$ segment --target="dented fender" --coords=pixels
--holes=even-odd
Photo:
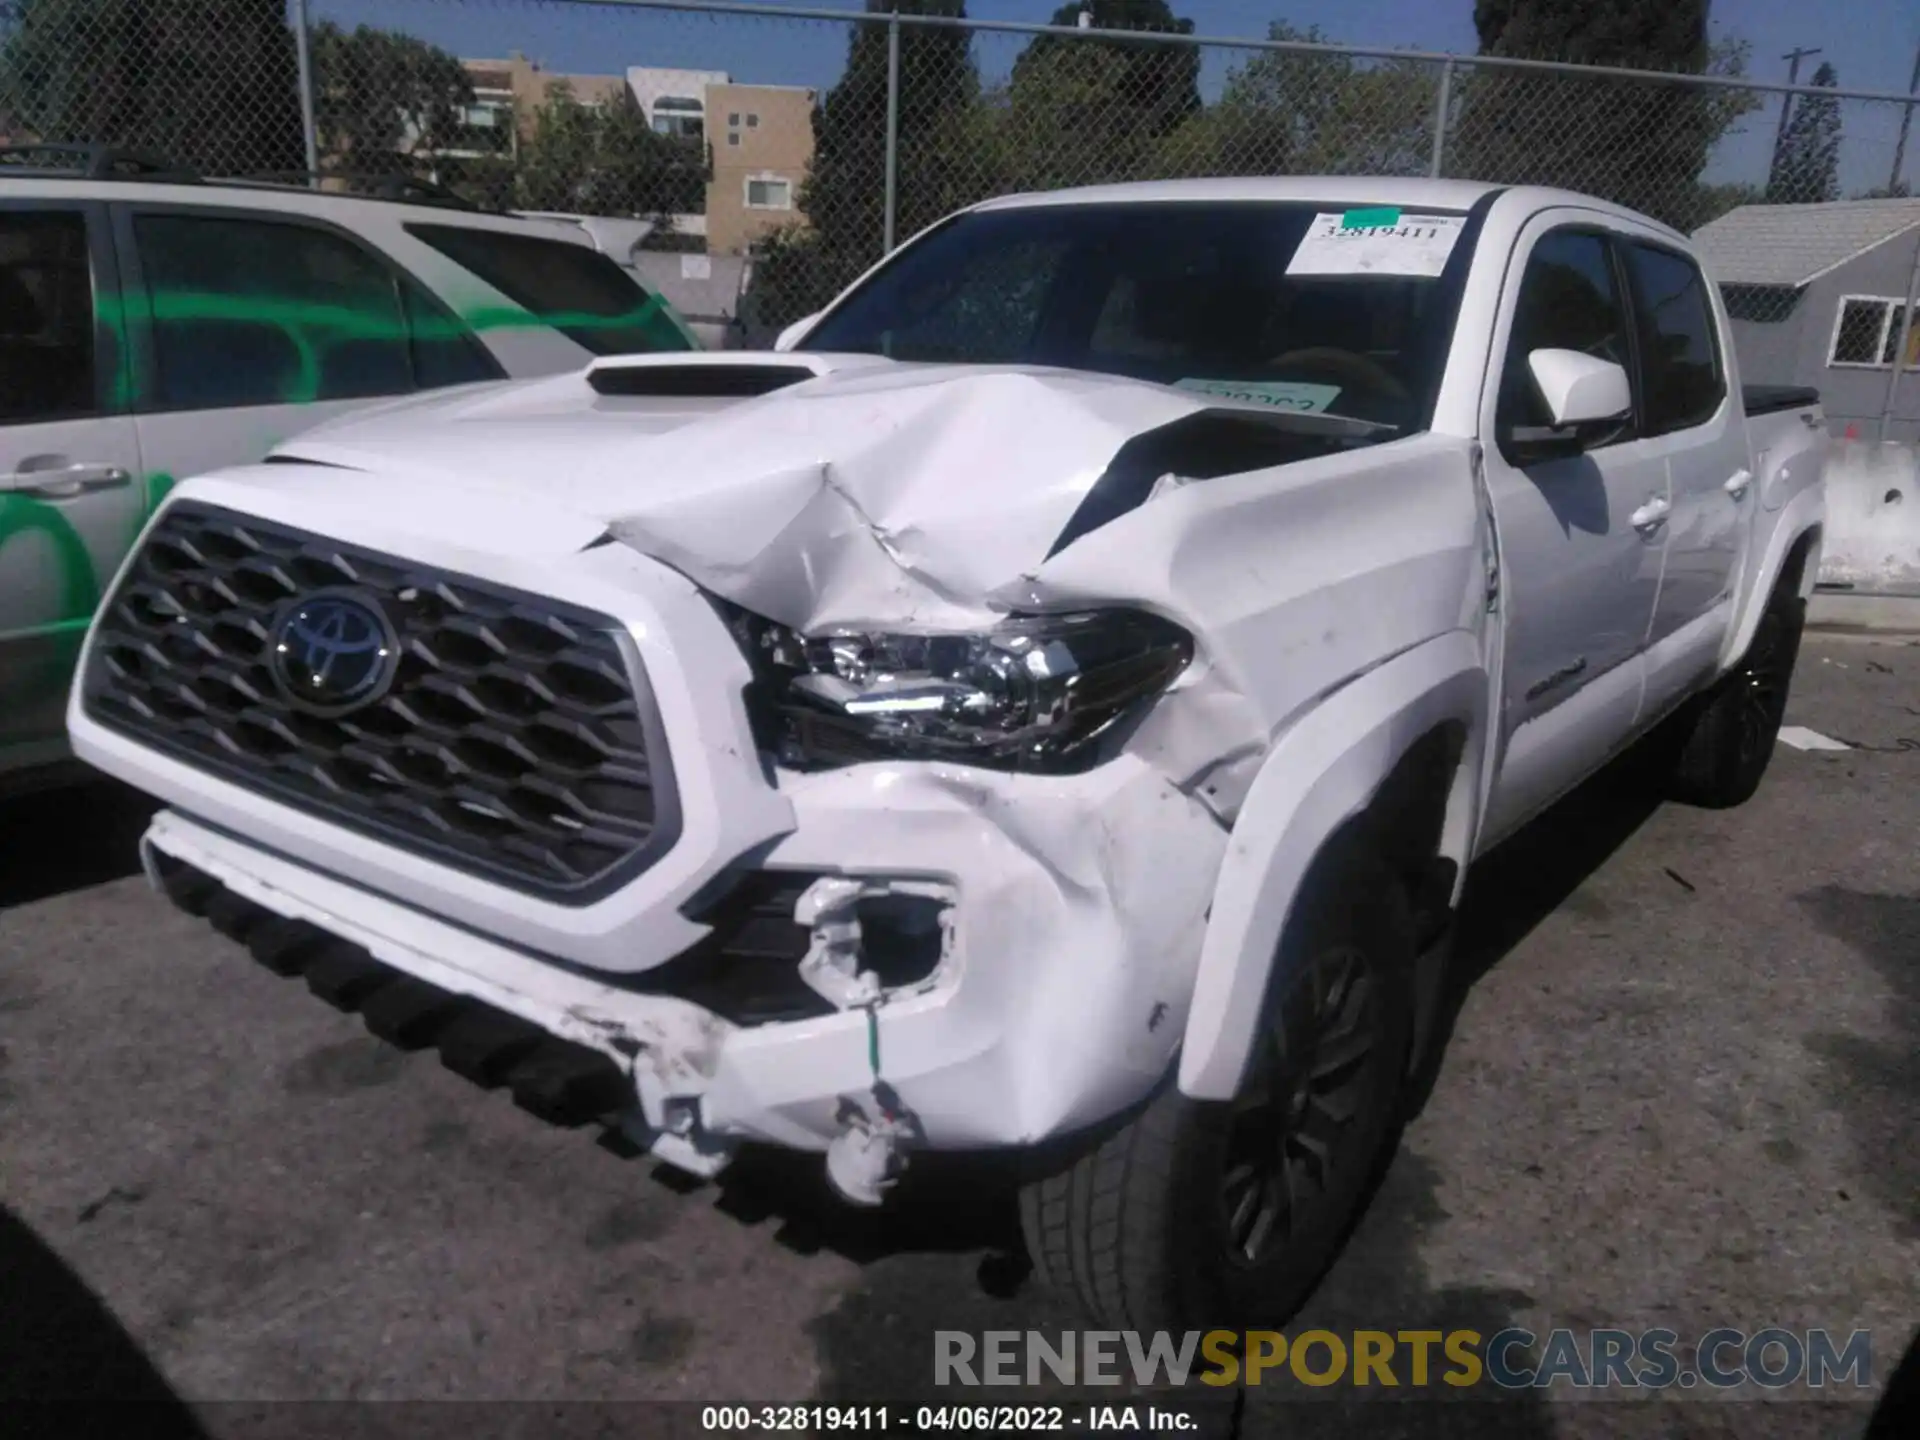
[[[1237,1092],[1256,1032],[1281,936],[1297,902],[1302,881],[1315,858],[1344,823],[1364,810],[1403,753],[1421,736],[1448,722],[1465,722],[1468,737],[1446,822],[1447,844],[1469,853],[1479,821],[1480,774],[1492,689],[1480,637],[1464,628],[1434,637],[1362,675],[1312,708],[1273,745],[1238,814],[1217,881],[1181,1051],[1178,1080],[1181,1092],[1196,1099],[1227,1100]]]

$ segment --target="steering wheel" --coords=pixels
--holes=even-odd
[[[1347,385],[1398,401],[1410,400],[1412,394],[1401,381],[1376,361],[1355,352],[1331,346],[1319,346],[1288,351],[1271,358],[1265,364],[1274,370],[1299,369],[1322,373]]]

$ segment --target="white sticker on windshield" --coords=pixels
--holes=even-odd
[[[1389,208],[1318,213],[1286,268],[1289,275],[1350,275],[1369,274],[1438,277],[1464,229],[1465,217],[1403,213]]]
[[[1198,392],[1240,402],[1307,413],[1318,413],[1327,409],[1341,392],[1341,387],[1301,382],[1247,382],[1194,378],[1186,378],[1175,382],[1175,388]]]

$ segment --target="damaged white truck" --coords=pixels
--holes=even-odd
[[[1150,1329],[1284,1319],[1321,1274],[1394,1141],[1470,861],[1646,734],[1669,736],[1674,796],[1728,806],[1752,794],[1772,754],[1819,554],[1825,437],[1812,393],[1742,390],[1720,298],[1679,233],[1575,193],[1446,182],[1293,179],[1178,182],[1018,197],[974,207],[914,238],[768,353],[603,358],[581,374],[418,397],[308,431],[261,463],[183,482],[149,524],[90,632],[68,719],[79,755],[166,802],[142,842],[148,874],[176,901],[372,1027],[557,1120],[614,1124],[670,1165],[712,1176],[747,1142],[819,1152],[842,1193],[872,1203],[919,1151],[1023,1151],[1023,1218],[1038,1267],[1109,1325]]]

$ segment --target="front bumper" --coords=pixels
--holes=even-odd
[[[402,1017],[421,1043],[434,1042],[433,995],[460,997],[612,1065],[625,1089],[602,1108],[668,1161],[710,1173],[742,1139],[821,1151],[859,1124],[892,1126],[917,1145],[953,1149],[1020,1146],[1096,1123],[1135,1102],[1165,1077],[1180,1042],[1225,835],[1212,814],[1140,758],[1125,755],[1080,776],[1013,775],[932,763],[871,763],[804,775],[771,769],[756,750],[741,693],[750,676],[739,651],[702,593],[674,571],[621,546],[601,546],[556,563],[482,553],[344,518],[311,492],[255,490],[215,477],[185,486],[195,498],[615,617],[656,701],[684,817],[674,847],[611,893],[573,906],[516,892],[387,840],[353,831],[151,747],[96,720],[77,689],[67,716],[77,754],[167,804],[143,842],[153,876],[199,875],[276,934],[307,927],[423,988]],[[758,1019],[660,980],[701,962],[712,901],[766,876],[848,877],[878,891],[906,887],[945,905],[937,963],[878,992],[841,993],[799,1018]],[[848,946],[844,924],[812,907],[801,917],[818,949]],[[352,985],[328,997],[352,1004]]]
[[[331,954],[308,981],[335,1004],[367,1011],[370,1026],[392,1041],[472,1051],[474,1026],[455,1022],[479,1010],[520,1022],[519,1050],[451,1065],[522,1092],[513,1067],[527,1060],[537,1082],[528,1108],[616,1122],[660,1158],[695,1173],[714,1174],[741,1139],[822,1152],[852,1125],[902,1124],[916,1147],[966,1149],[1019,1146],[1091,1125],[1137,1101],[1166,1074],[1181,1036],[1222,834],[1206,813],[1140,763],[1123,759],[1092,775],[1063,780],[959,774],[921,766],[868,766],[796,781],[799,827],[766,856],[764,867],[916,882],[950,900],[943,951],[931,974],[862,1003],[796,1021],[741,1024],[678,997],[634,990],[635,977],[595,972],[497,941],[268,851],[171,810],[156,817],[143,842],[149,876],[188,908],[205,913],[215,892],[214,921],[281,973],[298,973]],[[385,978],[414,982],[376,1003]],[[563,1043],[536,1051],[539,1036]]]

